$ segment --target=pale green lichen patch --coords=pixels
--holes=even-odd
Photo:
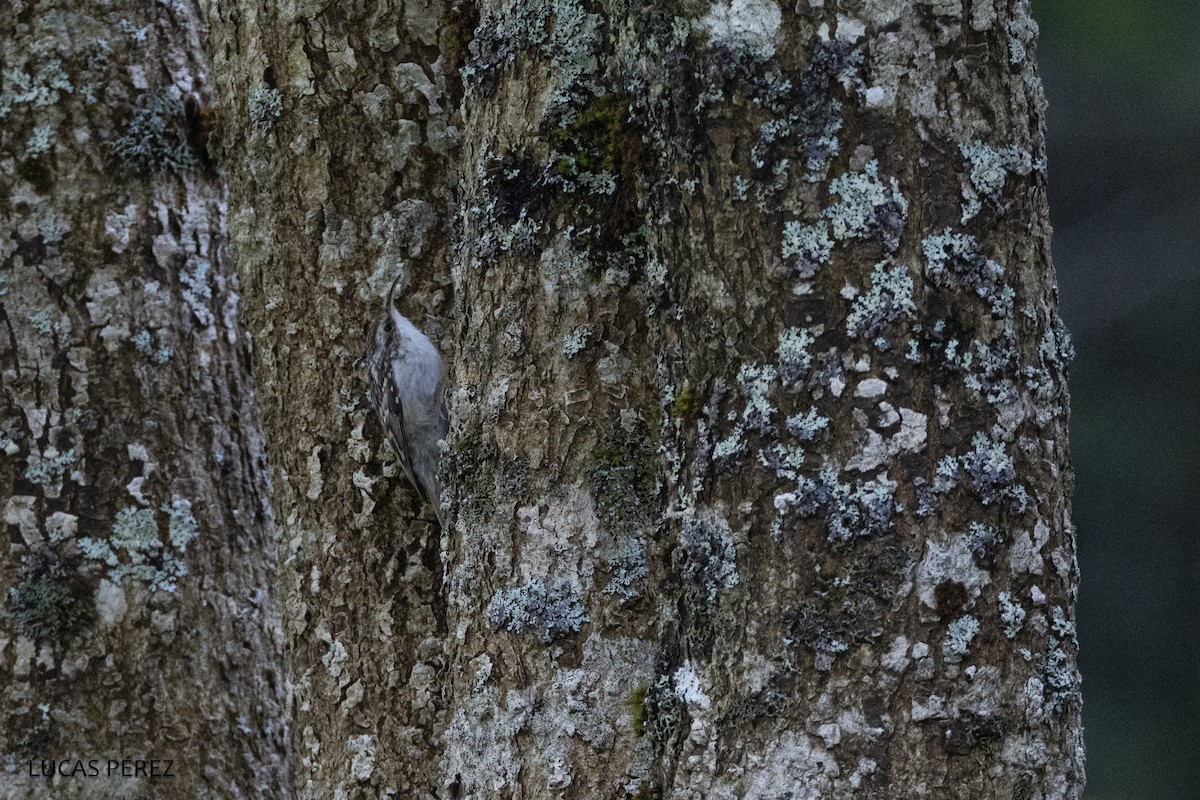
[[[861,172],[849,172],[830,182],[830,194],[840,196],[840,201],[825,210],[823,215],[829,222],[833,238],[840,241],[851,239],[862,239],[878,234],[889,252],[894,252],[898,247],[908,209],[908,202],[901,192],[898,181],[894,177],[880,178],[878,160],[870,160]]]
[[[50,335],[61,331],[62,327],[62,322],[54,318],[45,309],[26,315],[26,319],[33,330],[43,335]]]
[[[27,157],[36,157],[49,151],[52,145],[54,137],[54,128],[50,125],[43,124],[35,127],[30,137],[26,142],[25,153]]]
[[[14,106],[30,104],[35,107],[44,107],[54,105],[64,93],[72,93],[74,89],[59,59],[46,60],[32,75],[20,68],[7,69],[3,74],[3,90],[0,94],[0,119],[7,117],[12,111]]]
[[[847,334],[875,339],[876,346],[883,351],[891,345],[880,335],[894,322],[902,318],[915,317],[914,284],[910,273],[906,265],[885,261],[877,264],[872,272],[870,289],[854,298],[847,319]]]
[[[1039,355],[1045,366],[1063,370],[1072,362],[1075,356],[1075,349],[1070,335],[1061,319],[1055,318],[1053,324],[1047,327],[1039,342]]]
[[[772,404],[769,397],[772,385],[779,377],[777,367],[769,364],[745,364],[739,369],[738,382],[746,398],[746,405],[742,413],[743,423],[749,428],[765,435],[773,433],[774,429],[773,418],[777,410]]]
[[[828,429],[831,419],[820,414],[816,407],[811,407],[806,413],[794,415],[787,418],[786,425],[788,432],[795,436],[802,442],[814,441],[822,432]]]
[[[45,486],[52,486],[58,484],[67,470],[76,460],[76,451],[72,448],[60,453],[56,448],[49,447],[40,453],[31,453],[27,460],[27,465],[24,475],[27,480],[35,484]]]
[[[177,496],[172,498],[171,505],[163,504],[160,510],[168,514],[168,540],[172,548],[182,554],[187,547],[199,534],[198,522],[192,514],[190,501]]]
[[[524,50],[534,49],[550,59],[558,87],[554,94],[556,100],[570,102],[563,87],[567,87],[596,72],[599,66],[597,47],[600,18],[585,11],[582,5],[572,0],[534,0],[534,2],[507,7],[486,13],[481,19],[468,46],[469,58],[460,70],[466,94],[487,93],[494,89],[502,72],[515,63]]]
[[[946,661],[952,663],[959,661],[969,654],[971,644],[980,632],[981,628],[979,621],[972,616],[966,615],[951,622],[943,643],[943,656]]]
[[[912,329],[921,341],[923,348],[914,340],[910,342],[910,359],[919,362],[928,359],[947,369],[961,374],[964,386],[973,393],[981,396],[994,406],[1004,406],[1014,403],[1019,396],[1018,380],[1023,374],[1029,381],[1037,378],[1029,369],[1021,367],[1011,309],[1013,294],[1011,288],[1006,286],[993,297],[992,313],[1003,322],[1000,334],[986,341],[972,335],[979,328],[978,321],[966,314],[958,315],[954,325],[947,320],[937,320],[929,329],[917,322]],[[972,326],[964,331],[956,322],[964,320]]]
[[[797,444],[774,441],[758,452],[759,463],[766,467],[773,469],[778,477],[791,481],[798,480],[800,476],[800,471],[804,463],[805,453],[803,447]]]
[[[178,92],[173,86],[139,96],[130,116],[119,125],[120,134],[107,142],[109,150],[122,166],[136,173],[150,174],[158,172],[183,172],[197,167],[199,162],[188,140],[187,128]]]
[[[1044,712],[1047,716],[1054,713],[1061,713],[1068,703],[1079,695],[1079,674],[1072,656],[1060,646],[1053,646],[1046,655],[1042,672],[1044,683]]]
[[[919,503],[917,513],[923,517],[935,513],[941,504],[941,496],[961,485],[968,486],[984,506],[1004,504],[1014,513],[1023,513],[1030,503],[1027,490],[1017,480],[1015,463],[1003,442],[994,440],[980,431],[973,437],[971,450],[959,456],[945,455],[937,464],[932,481],[918,486]]]
[[[804,70],[798,76],[777,70],[752,71],[753,102],[771,116],[760,125],[758,138],[751,150],[752,165],[762,174],[771,176],[771,184],[760,187],[760,202],[780,188],[779,181],[786,183],[788,167],[793,159],[802,165],[809,180],[820,180],[840,149],[838,135],[843,126],[841,101],[836,95],[841,87],[855,87],[861,84],[862,53],[848,42],[827,40],[813,39]],[[700,102],[721,97],[721,63],[726,60],[740,61],[746,56],[722,46],[730,59],[713,59],[710,68],[715,74],[707,77],[716,84],[703,95]]]
[[[960,152],[969,165],[968,181],[963,186],[964,205],[962,215],[962,222],[968,222],[982,211],[984,200],[990,201],[1002,213],[1001,197],[1009,173],[1028,175],[1033,168],[1032,158],[1028,152],[1014,145],[1000,149],[996,149],[979,140],[960,144]]]
[[[188,267],[180,271],[179,277],[182,288],[182,295],[186,303],[200,323],[206,326],[212,325],[216,321],[210,306],[213,295],[209,280],[212,264],[208,259],[200,258],[191,258],[188,263]]]
[[[1027,49],[1024,42],[1019,38],[1015,36],[1008,36],[1009,58],[1010,64],[1017,65],[1025,61],[1027,54]]]
[[[251,92],[248,99],[248,111],[253,127],[258,130],[264,132],[270,131],[282,114],[282,96],[277,89],[263,86],[256,86]]]
[[[157,365],[163,365],[169,361],[173,353],[171,347],[163,346],[155,348],[152,342],[152,337],[149,331],[144,330],[130,337],[130,342],[139,353]]]
[[[151,591],[175,592],[178,581],[188,573],[183,557],[189,543],[199,535],[198,524],[191,512],[191,502],[175,496],[170,504],[163,504],[160,509],[168,518],[167,543],[160,538],[159,525],[154,510],[129,506],[119,511],[109,537],[105,540],[86,537],[78,540],[79,548],[87,558],[102,562],[109,567],[108,576],[117,585],[127,585],[128,580],[146,583]]]
[[[632,536],[624,536],[619,538],[612,552],[604,556],[605,563],[612,576],[603,590],[605,594],[615,595],[624,603],[640,597],[649,572],[644,545],[640,540]]]
[[[1005,304],[1001,295],[1005,287],[1003,283],[1004,268],[982,255],[979,246],[974,237],[966,234],[954,233],[949,227],[941,233],[926,237],[922,243],[928,271],[938,288],[947,288],[959,281],[979,297],[993,302],[993,311],[999,317],[1005,308],[1011,315],[1011,296]]]
[[[800,476],[794,491],[782,493],[775,497],[774,504],[778,514],[795,513],[804,518],[823,516],[830,541],[845,541],[856,537],[876,535],[888,532],[894,527],[896,514],[903,508],[895,501],[897,482],[880,475],[872,479],[851,484],[839,481],[839,471],[829,464],[820,470],[816,479]]]
[[[828,262],[834,246],[833,240],[830,236],[827,223],[823,220],[813,225],[804,225],[796,220],[785,223],[781,254],[786,264],[795,269],[800,278],[808,278],[813,276],[820,266]]]
[[[585,326],[578,326],[571,333],[564,335],[563,339],[562,350],[563,354],[569,358],[576,356],[585,349],[592,336],[592,328]]]
[[[1028,503],[1028,496],[1025,488],[1017,483],[1015,463],[1002,442],[990,440],[984,433],[977,433],[972,440],[973,449],[961,458],[961,467],[971,488],[985,505],[1007,500],[1016,512],[1024,511]]]
[[[1015,638],[1020,631],[1026,618],[1026,611],[1013,597],[1009,592],[1001,592],[998,597],[998,603],[1000,611],[1000,619],[1004,627],[1005,636],[1010,639]]]
[[[486,609],[487,619],[494,628],[518,634],[529,633],[545,644],[576,632],[589,620],[576,591],[565,579],[558,578],[549,585],[539,579],[530,579],[523,586],[496,591]]]

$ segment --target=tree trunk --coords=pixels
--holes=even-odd
[[[300,796],[593,797],[1078,797],[1083,779],[1073,616],[1076,577],[1069,500],[1065,368],[1071,347],[1056,313],[1045,198],[1043,103],[1031,52],[1036,31],[1024,2],[819,3],[596,4],[530,3],[209,6],[232,197],[232,240],[242,277],[281,521],[286,636],[296,697],[293,743]],[[386,457],[356,363],[381,296],[398,273],[405,291],[400,309],[439,342],[452,363],[452,429],[443,468],[450,513],[441,535]]]
[[[271,590],[275,576],[267,476],[244,339],[237,334],[238,285],[224,252],[224,191],[203,151],[209,92],[196,14],[186,3],[13,3],[0,16],[3,70],[0,80],[0,322],[0,501],[10,544],[0,572],[6,612],[0,619],[0,685],[4,685],[0,794],[6,798],[127,797],[281,797],[287,795],[287,720],[280,630]]]

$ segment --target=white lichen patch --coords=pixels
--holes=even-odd
[[[673,684],[676,695],[690,708],[702,712],[710,708],[712,702],[710,697],[704,692],[701,679],[696,671],[696,667],[691,661],[687,661],[673,674]]]
[[[963,186],[964,203],[961,222],[967,223],[981,212],[984,200],[988,200],[999,207],[1002,193],[1009,173],[1028,175],[1033,168],[1032,159],[1028,152],[1014,145],[997,150],[980,140],[960,144],[960,152],[969,165],[968,179]]]
[[[911,409],[903,408],[898,413],[886,403],[881,403],[881,407],[888,407],[879,421],[879,427],[890,427],[900,421],[900,430],[887,438],[877,430],[869,426],[867,414],[857,408],[854,413],[856,452],[846,463],[846,468],[862,472],[874,470],[889,460],[904,452],[917,452],[924,448],[927,436],[927,417]]]
[[[835,243],[829,234],[829,225],[822,220],[812,225],[805,225],[797,221],[789,221],[785,224],[782,240],[781,253],[784,263],[796,270],[800,278],[811,278],[821,266],[829,261]]]
[[[840,13],[837,17],[836,39],[852,43],[856,42],[864,36],[866,32],[866,25],[862,20],[844,15]]]
[[[959,661],[969,653],[971,644],[979,633],[981,629],[979,621],[971,615],[965,615],[950,623],[946,636],[943,642],[943,656],[946,661],[952,663]]]
[[[792,327],[784,330],[780,333],[776,350],[779,377],[789,388],[796,387],[808,374],[812,365],[812,356],[809,349],[814,340],[813,334],[807,329]]]
[[[106,625],[114,625],[120,622],[124,617],[128,606],[124,589],[117,583],[102,578],[95,594],[96,611],[100,622]]]
[[[37,513],[34,506],[38,498],[31,495],[15,495],[9,497],[5,503],[3,520],[7,526],[16,526],[27,544],[36,544],[41,538]]]
[[[1015,600],[1009,592],[1001,592],[998,597],[998,602],[1000,613],[1000,619],[1004,626],[1004,632],[1007,638],[1012,639],[1016,637],[1024,624],[1026,612],[1022,606]]]
[[[732,798],[756,798],[763,800],[788,797],[792,800],[823,800],[833,796],[834,782],[840,771],[837,761],[825,748],[819,740],[802,733],[787,731],[768,741],[760,751],[747,754],[746,762],[750,769],[727,773],[718,784],[717,790],[725,789],[721,796]]]
[[[925,552],[916,572],[916,591],[923,607],[930,610],[937,610],[935,595],[936,587],[946,581],[954,581],[964,586],[970,598],[978,597],[983,587],[990,583],[990,575],[976,565],[968,536],[964,534],[957,534],[941,540],[932,538],[927,541]]]
[[[847,172],[830,182],[830,194],[839,196],[840,201],[825,210],[822,214],[829,222],[834,240],[861,239],[878,232],[892,251],[898,245],[899,237],[908,209],[908,202],[901,192],[898,181],[894,177],[880,178],[878,160],[870,160],[860,172]]]
[[[868,378],[859,382],[855,389],[855,396],[863,398],[875,398],[881,396],[887,391],[887,382],[877,378]]]
[[[24,475],[29,482],[43,487],[44,496],[56,499],[61,491],[61,483],[64,475],[77,458],[74,448],[61,452],[51,446],[40,452],[34,452],[29,455]]]
[[[578,632],[589,619],[579,599],[577,591],[564,579],[555,579],[548,585],[536,577],[517,587],[498,590],[493,596],[486,609],[487,620],[495,628],[518,634],[530,633],[544,643]]]
[[[776,0],[717,0],[705,16],[696,22],[697,28],[707,34],[711,42],[721,44],[735,52],[746,54],[761,62],[770,58],[775,54],[775,40],[782,23],[782,11]]]
[[[351,755],[349,774],[352,779],[359,782],[364,782],[369,780],[374,772],[376,757],[376,749],[373,736],[368,733],[349,737],[346,746],[347,753]]]
[[[887,652],[882,656],[880,664],[884,669],[897,673],[901,672],[908,666],[909,660],[908,656],[909,642],[905,636],[898,635]]]
[[[889,455],[894,456],[902,452],[917,452],[923,449],[927,439],[928,431],[928,417],[923,414],[912,409],[902,407],[899,411],[901,423],[901,430],[893,436],[889,445]]]
[[[872,272],[870,289],[855,298],[847,318],[847,332],[852,336],[864,336],[875,337],[893,322],[902,317],[913,317],[916,312],[913,281],[908,268],[902,264],[891,264],[885,261],[877,264]]]
[[[170,504],[164,503],[160,509],[168,518],[167,542],[161,539],[155,510],[130,506],[119,511],[109,537],[105,539],[86,537],[77,541],[84,556],[108,565],[108,578],[117,585],[126,585],[130,581],[146,583],[152,592],[175,592],[180,579],[188,573],[183,557],[189,544],[199,535],[198,524],[191,512],[191,502],[175,495]]]

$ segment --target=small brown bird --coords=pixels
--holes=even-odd
[[[371,329],[364,361],[368,379],[368,398],[409,481],[432,506],[440,524],[443,520],[440,498],[441,487],[437,477],[442,451],[440,441],[447,436],[449,422],[444,393],[444,364],[434,344],[405,317],[393,305],[398,276],[387,293],[382,312]]]

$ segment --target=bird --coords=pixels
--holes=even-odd
[[[442,358],[433,342],[395,307],[395,293],[401,276],[397,276],[386,295],[381,312],[372,324],[363,361],[368,379],[368,399],[408,480],[432,507],[441,526],[444,520],[440,501],[441,487],[437,476],[442,452],[441,442],[448,435],[449,419],[445,396],[445,370]]]

